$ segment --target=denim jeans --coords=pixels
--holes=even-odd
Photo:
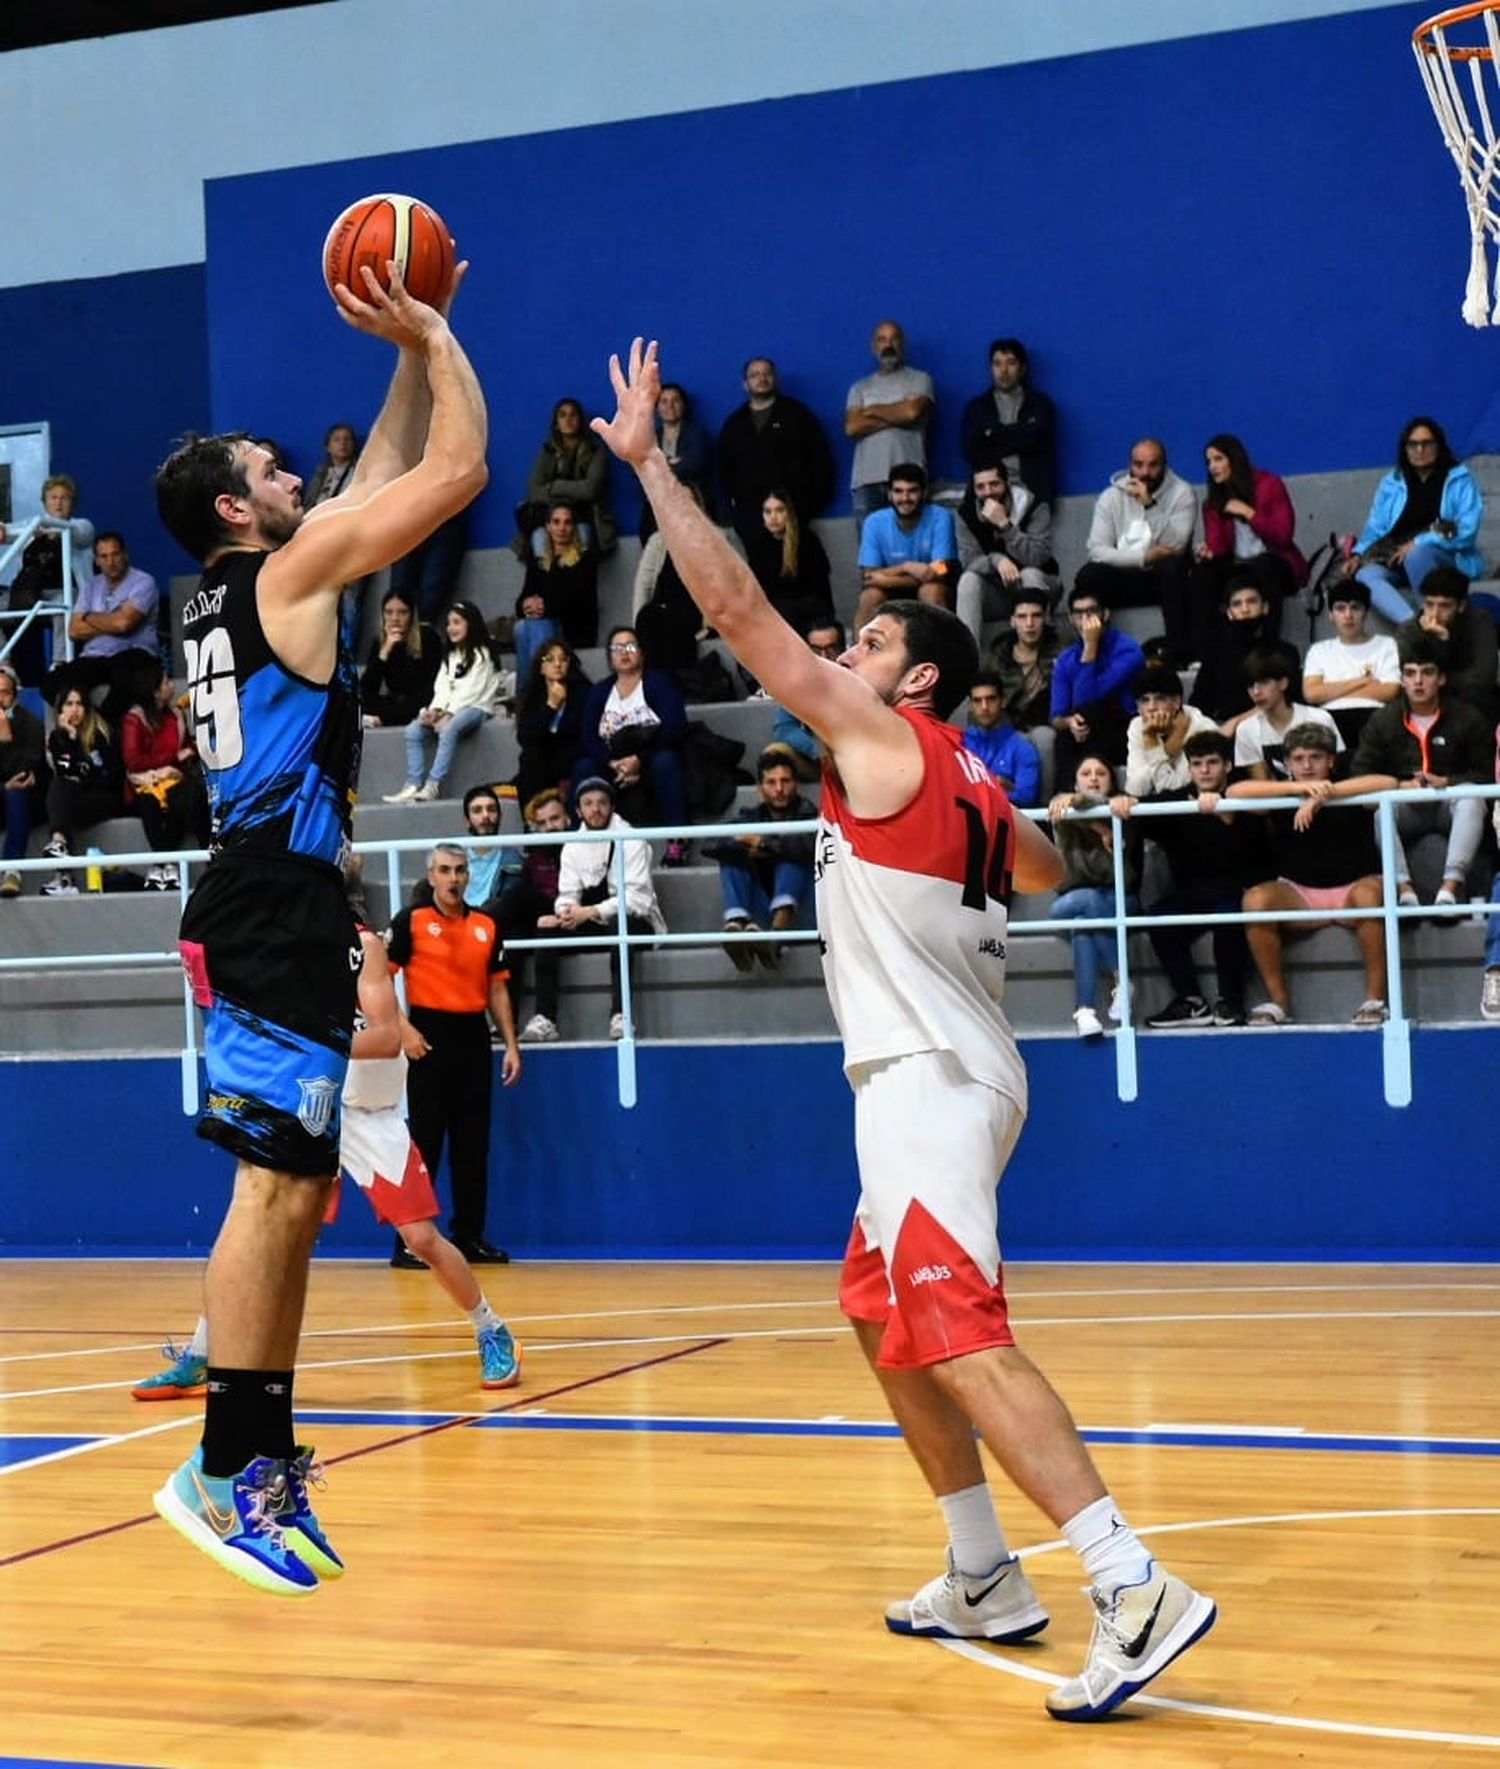
[[[852,510],[856,521],[856,536],[862,535],[863,525],[870,514],[889,506],[888,487],[884,481],[854,486],[851,493]]]
[[[481,707],[466,707],[454,714],[437,738],[437,748],[428,777],[434,783],[441,784],[451,771],[455,750],[460,739],[483,724],[491,715]],[[407,781],[412,784],[420,784],[423,776],[425,755],[425,741],[433,729],[414,720],[405,728]]]
[[[786,907],[801,911],[811,895],[812,875],[810,867],[791,861],[782,860],[774,863],[771,887],[768,894],[761,865],[746,867],[729,864],[720,864],[720,881],[723,895],[725,921],[748,919],[768,928],[773,910]]]
[[[1401,565],[1366,564],[1357,573],[1357,580],[1368,586],[1375,609],[1392,622],[1399,623],[1408,620],[1416,607],[1422,582],[1430,571],[1449,562],[1448,556],[1438,548],[1416,544]],[[1414,593],[1409,596],[1403,592],[1408,588]]]
[[[1117,939],[1111,930],[1091,930],[1072,934],[1076,1006],[1095,1007],[1100,973],[1116,973],[1118,966]],[[1081,886],[1059,894],[1049,909],[1049,918],[1055,920],[1094,919],[1113,914],[1116,902],[1114,888]],[[1138,900],[1133,896],[1126,896],[1126,913],[1138,913]]]
[[[516,681],[518,694],[528,680],[532,663],[537,652],[546,644],[561,637],[561,626],[555,619],[522,617],[514,622],[514,640],[516,660]]]
[[[1485,963],[1487,967],[1500,965],[1500,915],[1492,915],[1486,918],[1485,952]],[[1500,872],[1497,872],[1492,882],[1489,899],[1490,904],[1500,904]]]
[[[30,833],[40,817],[41,806],[39,793],[33,787],[20,788],[5,788],[3,798],[3,860],[8,861],[25,858]]]

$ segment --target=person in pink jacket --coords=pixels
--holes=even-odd
[[[1219,610],[1231,571],[1252,572],[1269,605],[1275,631],[1283,600],[1306,581],[1309,565],[1294,543],[1295,513],[1284,482],[1276,475],[1253,466],[1242,440],[1225,432],[1213,437],[1205,447],[1207,490],[1203,506],[1204,539],[1195,552],[1190,615],[1195,644],[1201,642]]]

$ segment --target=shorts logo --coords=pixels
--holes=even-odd
[[[298,1081],[301,1102],[297,1115],[298,1121],[311,1136],[320,1137],[327,1132],[332,1121],[338,1090],[336,1083],[328,1078],[319,1078],[312,1081]]]
[[[908,1281],[913,1287],[951,1279],[953,1275],[950,1267],[946,1265],[929,1265],[920,1266],[909,1275]]]

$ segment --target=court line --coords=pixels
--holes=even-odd
[[[1,1476],[90,1453],[97,1450],[156,1435],[199,1422],[199,1415],[195,1413],[154,1423],[128,1432],[84,1437],[78,1442],[56,1451],[0,1466]],[[9,1432],[2,1434],[14,1442],[31,1435],[44,1436],[50,1434]]]
[[[1500,1749],[1500,1736],[1384,1726],[1238,1708],[1145,1694],[1132,1697],[1130,1704],[1243,1723],[1337,1735]],[[1500,1507],[1449,1507],[1445,1508],[1396,1508],[1275,1514],[1191,1521],[1138,1528],[1136,1533],[1142,1537],[1193,1531],[1298,1523],[1424,1517],[1500,1516]],[[1067,1678],[985,1651],[968,1641],[939,1639],[934,1643],[987,1669],[1055,1687]],[[1017,1550],[1019,1559],[1065,1550],[1067,1542],[1057,1540]]]

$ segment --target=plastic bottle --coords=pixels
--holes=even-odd
[[[102,850],[96,846],[89,846],[86,851],[86,856],[90,863],[86,869],[86,890],[92,893],[101,893],[103,888],[103,872],[99,861],[102,856]]]

